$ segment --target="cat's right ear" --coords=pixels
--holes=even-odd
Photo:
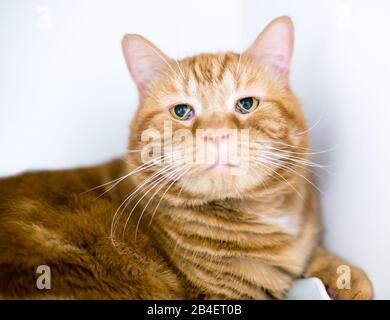
[[[168,57],[158,48],[152,43],[140,35],[134,34],[126,34],[122,41],[123,53],[130,73],[136,84],[141,96],[147,95],[150,86],[156,79],[167,71],[173,64],[172,60]]]

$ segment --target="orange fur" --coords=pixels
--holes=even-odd
[[[309,168],[309,149],[306,124],[299,101],[288,87],[286,64],[274,68],[268,61],[259,61],[253,50],[268,50],[266,40],[273,27],[272,23],[249,50],[240,55],[235,53],[204,54],[190,57],[176,63],[143,38],[133,35],[127,36],[123,42],[129,68],[140,90],[140,106],[132,122],[128,153],[124,159],[93,168],[54,172],[29,173],[0,181],[0,294],[6,298],[135,299],[195,298],[252,299],[282,299],[295,279],[302,276],[319,276],[337,298],[372,298],[372,289],[369,280],[360,269],[352,268],[352,288],[348,290],[336,289],[337,267],[344,263],[320,247],[321,226],[317,200]],[[250,169],[239,175],[233,175],[228,169],[216,174],[183,158],[180,163],[152,165],[114,185],[107,183],[143,165],[140,152],[147,143],[140,138],[149,127],[164,132],[164,121],[171,121],[173,131],[187,128],[195,139],[197,129],[223,128],[232,129],[248,129],[253,148],[249,156],[240,158]],[[52,267],[52,290],[40,292],[35,285],[34,270],[40,263]],[[194,106],[197,116],[189,122],[173,120],[166,107],[186,102]],[[248,96],[260,96],[260,105],[253,113],[244,116],[235,114],[232,108],[236,100]],[[275,150],[289,156],[263,166],[252,161],[255,156],[270,160],[266,155]],[[287,29],[286,38],[292,33],[290,19],[283,17],[273,23]],[[138,194],[126,202],[128,194],[151,178],[155,176]],[[206,152],[185,144],[191,155]],[[170,178],[166,175],[176,169],[184,175],[173,174]],[[168,143],[174,150],[180,145],[173,141]],[[186,166],[189,172],[179,171],[181,165]],[[141,51],[139,60],[131,60]]]

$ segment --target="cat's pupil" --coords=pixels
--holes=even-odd
[[[247,110],[251,109],[251,108],[253,105],[253,98],[243,98],[245,99],[241,99],[240,102],[241,107]]]
[[[176,115],[180,118],[184,117],[188,110],[188,106],[184,104],[180,104],[182,105],[177,105],[174,110]]]

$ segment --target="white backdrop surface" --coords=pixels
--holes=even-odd
[[[256,1],[224,0],[217,1],[201,0],[130,1],[0,0],[0,175],[5,176],[31,169],[47,169],[91,165],[125,153],[129,122],[137,104],[135,87],[130,80],[122,55],[120,42],[124,33],[140,33],[159,45],[166,53],[177,58],[204,51],[241,50],[251,42],[266,23],[277,16],[288,14],[293,18],[296,28],[296,43],[292,73],[292,86],[301,98],[310,124],[315,125],[310,132],[313,149],[333,149],[328,153],[318,155],[315,160],[331,166],[328,173],[319,171],[318,185],[321,190],[323,213],[326,229],[325,242],[330,249],[365,269],[374,283],[377,299],[390,299],[390,169],[390,108],[388,100],[390,65],[389,18],[390,2],[383,0],[333,0],[327,1],[293,0]]]

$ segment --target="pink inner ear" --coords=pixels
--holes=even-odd
[[[171,60],[160,50],[153,44],[144,38],[138,35],[127,35],[123,40],[123,45],[124,55],[130,72],[141,94],[144,94],[156,78],[166,71],[168,67],[172,64]]]
[[[277,73],[284,78],[288,78],[293,48],[293,42],[294,38],[293,31],[293,26],[290,18],[286,17],[280,17],[271,22],[263,31],[252,45],[247,51],[250,56],[260,62],[272,65]]]
[[[132,73],[134,80],[137,84],[140,90],[146,90],[149,84],[153,81],[156,76],[165,69],[165,65],[161,64],[161,62],[156,57],[145,52],[134,53],[135,60],[132,66]],[[133,49],[137,51],[137,48]]]
[[[283,52],[279,52],[274,49],[276,48],[264,48],[263,52],[260,54],[259,59],[264,63],[266,63],[272,65],[275,71],[275,72],[284,77],[289,75],[290,61],[289,56],[288,56]]]

